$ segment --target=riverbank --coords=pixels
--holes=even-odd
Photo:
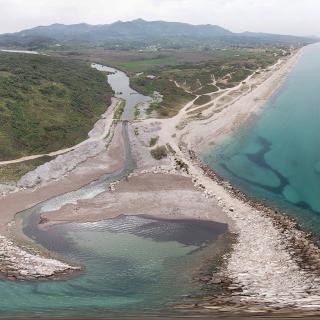
[[[0,233],[3,237],[1,243],[2,248],[0,254],[1,258],[0,269],[1,273],[12,279],[26,280],[37,279],[56,278],[58,279],[81,269],[59,261],[54,258],[46,258],[46,253],[37,247],[37,245],[32,245],[30,251],[30,244],[28,241],[28,247],[14,243],[16,229],[13,221],[17,213],[21,211],[34,206],[53,197],[73,191],[77,190],[83,186],[99,178],[101,175],[113,172],[121,168],[123,156],[123,150],[121,146],[121,127],[116,130],[114,139],[108,150],[102,152],[95,157],[91,158],[84,162],[66,176],[58,180],[52,181],[35,189],[28,189],[14,193],[8,195],[0,198],[1,213],[0,220]]]

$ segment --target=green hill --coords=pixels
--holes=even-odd
[[[192,47],[199,45],[216,47],[235,46],[252,46],[256,47],[286,44],[299,44],[316,42],[315,40],[306,38],[283,35],[275,35],[259,33],[234,33],[219,26],[215,25],[195,25],[184,23],[160,21],[147,21],[140,19],[124,22],[120,21],[111,24],[97,25],[91,25],[83,23],[71,25],[55,24],[48,26],[41,26],[15,33],[0,35],[0,46],[7,47],[26,47],[32,49],[52,47],[58,44],[68,46],[72,45],[93,46],[104,46],[110,48],[140,48],[151,45],[160,46],[163,48]]]
[[[49,152],[73,145],[86,138],[94,123],[105,110],[110,101],[112,91],[108,84],[104,75],[84,63],[37,55],[0,53],[0,159],[4,160],[37,153]]]

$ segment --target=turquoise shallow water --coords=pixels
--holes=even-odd
[[[148,312],[160,314],[174,303],[181,303],[186,295],[202,293],[200,283],[193,278],[198,275],[198,267],[208,262],[208,257],[211,257],[210,264],[214,265],[214,255],[217,237],[226,232],[227,225],[197,221],[169,221],[137,216],[121,216],[121,217],[96,223],[72,224],[53,227],[46,231],[32,230],[32,236],[38,243],[68,259],[84,266],[84,272],[70,279],[59,281],[25,282],[0,281],[0,318],[10,316],[39,317],[83,317],[90,318],[138,314],[142,315]],[[26,235],[31,231],[25,226]]]
[[[261,114],[251,123],[232,136],[226,138],[216,147],[205,151],[202,156],[205,162],[217,172],[249,195],[264,201],[273,206],[286,210],[288,214],[294,216],[304,226],[320,236],[320,99],[320,44],[305,47],[302,57],[278,92],[266,105]]]

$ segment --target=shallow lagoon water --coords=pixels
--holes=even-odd
[[[206,150],[202,156],[205,162],[217,172],[249,195],[283,210],[297,219],[303,226],[319,235],[320,231],[320,141],[319,137],[320,109],[320,44],[305,47],[303,54],[294,69],[278,92],[266,105],[261,114],[247,126],[221,142],[217,147]]]
[[[200,284],[193,279],[199,266],[204,258],[203,253],[210,245],[215,246],[214,242],[221,235],[226,232],[227,225],[197,221],[174,221],[160,220],[148,217],[130,216],[121,217],[97,223],[72,224],[55,226],[47,231],[34,231],[30,236],[45,247],[72,261],[82,264],[85,268],[84,272],[68,280],[31,283],[0,281],[0,306],[1,316],[9,315],[40,316],[87,316],[94,317],[127,314],[135,312],[159,311],[167,308],[173,303],[182,301],[184,295],[195,294],[200,291]],[[31,229],[26,228],[26,235]]]

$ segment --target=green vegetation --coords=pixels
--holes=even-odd
[[[138,120],[140,115],[140,110],[139,105],[136,105],[134,108],[134,120]]]
[[[0,53],[0,159],[5,160],[36,153],[49,152],[73,145],[86,138],[94,123],[105,110],[110,101],[112,90],[108,85],[104,75],[84,63],[71,61],[64,59],[33,55]]]
[[[114,123],[116,123],[120,121],[124,111],[126,104],[125,100],[121,100],[117,105],[113,116]]]
[[[166,146],[159,146],[154,149],[150,151],[151,154],[154,159],[159,160],[160,160],[167,157],[168,155],[167,149]]]
[[[178,170],[182,170],[189,174],[189,166],[183,161],[179,159],[175,158],[176,165],[176,169]]]
[[[120,69],[125,70],[132,73],[137,72],[148,71],[151,67],[169,65],[174,65],[177,63],[177,59],[174,57],[172,57],[164,55],[156,55],[158,56],[148,58],[144,58],[140,60],[130,61],[116,62],[118,61],[111,61],[111,64],[116,65]]]
[[[149,143],[150,147],[152,147],[156,145],[159,139],[159,137],[153,137],[151,138]]]
[[[194,92],[198,95],[201,95],[211,93],[217,92],[219,89],[216,85],[208,84],[206,85],[205,85],[199,89]]]
[[[194,104],[197,105],[203,105],[211,101],[211,97],[207,95],[203,95],[199,97],[195,100]]]
[[[253,73],[252,70],[244,69],[239,69],[241,70],[237,70],[231,74],[230,82],[233,83],[239,83],[244,80],[251,74]]]
[[[20,163],[13,164],[2,166],[0,166],[0,183],[14,183],[18,181],[22,176],[38,167],[39,166],[53,159],[54,158],[50,157],[45,156],[45,157],[40,158]]]
[[[148,95],[152,95],[154,91],[160,92],[160,94],[164,97],[162,102],[158,103],[152,103],[149,109],[149,113],[156,111],[159,116],[164,117],[169,117],[173,116],[178,113],[181,107],[185,105],[188,101],[192,100],[193,96],[182,89],[177,87],[173,82],[169,81],[169,79],[163,78],[161,76],[154,79],[149,79],[143,75],[139,77],[131,77],[130,80],[131,80],[130,84],[132,88],[143,94]]]
[[[246,79],[248,75],[259,69],[263,69],[276,62],[279,57],[290,52],[289,46],[266,46],[265,48],[233,46],[228,46],[217,48],[197,46],[192,49],[188,46],[179,46],[169,49],[165,47],[155,47],[151,48],[137,49],[132,48],[124,50],[111,50],[100,47],[90,48],[77,48],[76,52],[65,50],[59,51],[60,55],[87,61],[91,61],[115,67],[128,73],[133,88],[144,95],[152,95],[155,90],[163,96],[163,101],[157,101],[151,104],[146,114],[159,117],[171,117],[177,114],[182,107],[198,95],[203,95],[227,88],[234,87]]]
[[[280,49],[260,49],[231,48],[227,49],[218,49],[201,52],[176,50],[163,52],[162,65],[153,62],[158,59],[153,59],[154,53],[142,53],[141,55],[127,54],[134,60],[130,62],[131,66],[129,69],[123,61],[113,62],[115,66],[124,69],[129,73],[132,87],[136,90],[146,95],[151,95],[155,91],[159,92],[163,97],[163,101],[151,104],[148,112],[149,114],[156,113],[157,116],[164,117],[170,117],[176,115],[179,110],[196,95],[203,95],[227,88],[236,86],[259,68],[264,68],[276,62]],[[202,104],[209,101],[208,96],[203,96],[199,100]],[[132,65],[135,65],[134,71],[140,73],[132,73]],[[178,53],[184,57],[179,60]],[[148,77],[153,74],[154,78]],[[167,59],[163,58],[167,55]]]

